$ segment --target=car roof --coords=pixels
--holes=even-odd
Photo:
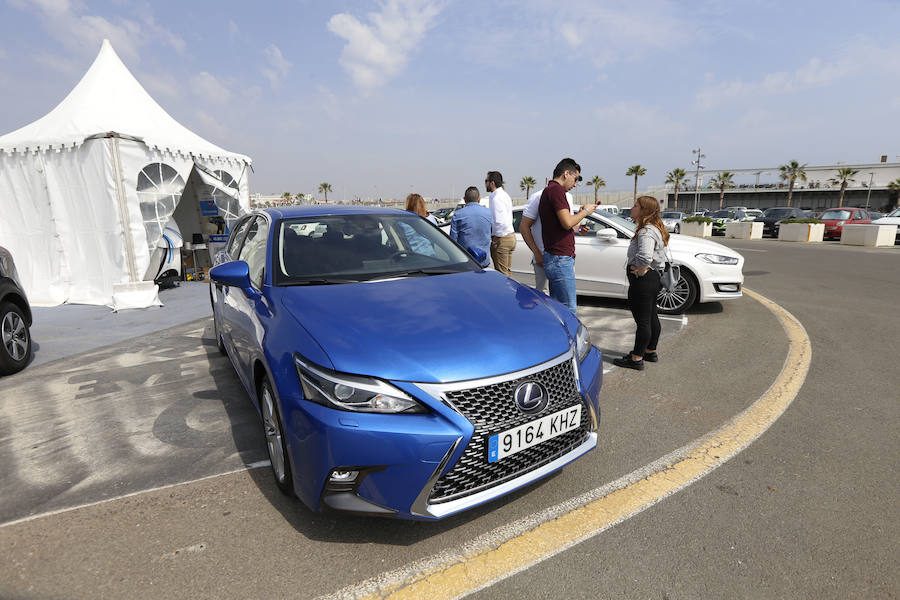
[[[398,215],[403,214],[410,215],[408,211],[392,208],[374,206],[324,205],[277,207],[263,209],[259,212],[265,213],[274,219],[279,219],[303,217],[319,217],[333,215],[360,214],[393,214]]]

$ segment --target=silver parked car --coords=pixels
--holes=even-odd
[[[680,233],[680,228],[681,221],[687,216],[683,213],[678,211],[662,211],[660,217],[667,229],[671,233]]]

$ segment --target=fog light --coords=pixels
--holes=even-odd
[[[335,483],[349,483],[355,481],[359,473],[358,471],[344,471],[336,470],[331,473],[329,481]]]
[[[715,284],[716,289],[720,292],[729,292],[734,293],[740,291],[740,284],[723,284]]]

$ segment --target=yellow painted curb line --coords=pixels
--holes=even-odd
[[[781,371],[772,385],[758,400],[718,430],[709,434],[646,477],[541,524],[492,548],[482,550],[461,558],[452,564],[435,568],[429,572],[416,575],[401,583],[387,586],[365,598],[417,599],[426,598],[433,600],[459,598],[479,590],[532,566],[592,537],[684,488],[709,473],[745,448],[769,428],[791,403],[803,384],[811,362],[811,343],[801,323],[783,308],[746,288],[743,292],[758,301],[774,313],[786,331],[789,342],[789,350]]]

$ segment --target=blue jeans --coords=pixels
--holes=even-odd
[[[562,255],[555,255],[544,252],[543,257],[543,267],[548,281],[550,296],[566,306],[574,313],[576,312],[576,290],[574,264],[574,257]]]

